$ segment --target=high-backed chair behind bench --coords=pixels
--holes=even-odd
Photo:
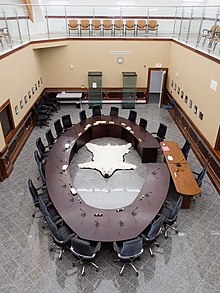
[[[159,24],[158,25],[157,20],[150,19],[148,22],[147,28],[148,32],[155,31],[156,35],[158,34],[158,30]]]
[[[113,27],[112,20],[108,19],[104,19],[106,20],[103,20],[103,37],[105,32],[106,31],[110,31],[112,36],[113,32]]]
[[[125,28],[124,32],[126,37],[127,31],[133,31],[135,37],[136,31],[135,21],[133,20],[126,20]]]
[[[57,119],[54,123],[54,127],[58,138],[61,134],[62,134],[64,130],[62,124],[61,126],[61,122],[59,118],[58,121]]]
[[[80,35],[82,35],[82,31],[88,31],[89,33],[89,37],[90,35],[91,29],[90,25],[90,21],[87,19],[83,19],[82,21],[81,19],[80,30]]]
[[[136,259],[140,257],[140,256],[143,252],[143,239],[141,238],[131,240],[122,242],[113,242],[113,246],[118,255],[118,259],[113,260],[116,261],[120,261],[125,262],[120,271],[120,275],[123,275],[124,267],[125,269],[125,264],[127,263],[134,269],[137,276],[138,276],[138,272],[136,268],[133,263]]]
[[[87,119],[86,111],[84,110],[83,110],[79,112],[80,119],[80,123],[81,122]]]
[[[116,116],[117,117],[119,112],[119,108],[117,107],[111,107],[110,112],[110,116]]]
[[[71,118],[69,114],[68,114],[66,115],[65,115],[61,117],[63,125],[64,130],[66,130],[72,127],[73,123],[72,124]]]
[[[186,160],[187,160],[189,152],[191,148],[191,144],[192,144],[190,141],[186,140],[184,145],[182,149],[181,149],[184,156]]]
[[[43,160],[47,158],[49,154],[49,151],[47,151],[47,148],[43,143],[40,137],[36,139],[36,146],[39,152],[41,159]]]
[[[198,185],[200,188],[202,185],[202,184],[204,177],[206,174],[208,169],[209,163],[207,160],[203,168],[200,173],[194,172],[193,170],[193,174],[197,175],[195,177],[195,178]]]
[[[157,131],[157,132],[150,133],[153,134],[157,135],[155,137],[158,141],[159,142],[163,141],[165,138],[165,137],[167,130],[167,126],[161,123],[160,123],[159,127]]]
[[[52,133],[51,129],[48,129],[45,133],[46,138],[49,148],[51,148],[55,142],[55,139]]]
[[[96,33],[96,31],[100,31],[100,36],[101,34],[101,21],[98,19],[93,19],[92,21],[91,28],[92,34],[95,35]]]
[[[124,35],[124,27],[123,20],[121,19],[116,19],[114,22],[114,34],[115,36],[115,31],[120,31],[120,35]]]
[[[146,28],[147,30],[146,20],[138,20],[137,22],[136,33],[137,37],[139,32],[140,31],[144,31],[144,35],[146,35]]]
[[[129,120],[135,123],[136,122],[137,112],[133,110],[130,110],[128,120]]]
[[[140,120],[139,125],[146,130],[148,121],[146,119],[142,118],[140,118]]]
[[[69,27],[69,37],[70,35],[71,30],[72,31],[76,31],[78,36],[79,36],[80,32],[79,27],[78,20],[69,20],[68,29]]]

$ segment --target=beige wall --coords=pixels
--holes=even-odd
[[[199,129],[214,148],[220,121],[220,65],[204,57],[184,48],[173,42],[170,49],[169,74],[168,83],[168,87],[179,104]],[[192,108],[189,108],[189,100],[187,104],[180,97],[174,89],[170,85],[172,79],[184,92],[193,102]],[[215,91],[210,88],[211,79],[212,79],[218,82],[217,90]],[[199,120],[199,111],[203,112],[204,116],[203,120]],[[198,108],[197,114],[194,114],[193,109],[196,104]]]
[[[135,71],[137,74],[137,87],[146,87],[147,81],[147,71],[148,67],[154,67],[156,63],[162,63],[165,67],[168,65],[168,61],[170,42],[150,41],[145,42],[141,41],[122,41],[94,40],[92,41],[79,40],[75,41],[70,41],[68,46],[44,49],[40,49],[41,62],[47,86],[50,87],[79,87],[83,84],[87,88],[88,80],[88,71],[101,71],[103,76],[102,79],[103,87],[122,87],[122,72],[127,71]],[[129,51],[129,54],[111,54],[111,51]],[[121,55],[124,59],[123,64],[118,64],[116,60]],[[73,65],[73,69],[69,69],[71,64]]]
[[[138,87],[147,87],[147,75],[148,67],[154,67],[156,63],[162,63],[164,67],[169,67],[168,76],[168,88],[173,91],[175,97],[182,108],[189,116],[211,144],[214,146],[219,125],[220,93],[220,86],[217,87],[217,91],[215,92],[209,88],[211,78],[220,83],[220,65],[178,45],[169,41],[138,41],[82,40],[72,41],[67,42],[57,42],[42,44],[42,49],[40,44],[31,45],[19,51],[0,60],[0,79],[1,83],[0,102],[1,106],[8,99],[10,99],[15,125],[19,123],[37,98],[44,87],[79,87],[82,85],[87,86],[89,71],[102,71],[103,75],[103,87],[122,87],[122,71],[135,71],[138,77],[137,82]],[[204,112],[204,117],[203,122],[198,118],[184,101],[170,87],[170,80],[174,80],[181,89],[193,100],[193,105],[198,105],[198,110]],[[44,82],[31,99],[25,104],[23,109],[20,109],[20,101],[34,85],[42,75]],[[5,143],[0,125],[0,150],[4,149]],[[129,54],[111,54],[111,51],[129,51]],[[123,56],[124,60],[124,64],[118,64],[116,60],[118,56]],[[19,114],[15,115],[14,109],[15,105],[19,105]],[[52,48],[45,48],[45,46],[50,46],[52,44]],[[72,63],[74,69],[69,69]],[[176,73],[179,73],[179,77],[176,77]]]
[[[40,61],[39,56],[39,52],[32,50],[31,46],[28,46],[0,60],[0,81],[1,85],[0,98],[0,105],[2,105],[6,100],[10,99],[10,102],[15,125],[16,127],[31,107],[40,94],[43,89],[43,85],[42,84],[30,99],[29,98],[27,104],[24,103],[24,106],[21,110],[20,105],[20,100],[25,98],[23,97],[27,94],[38,81],[42,75]],[[2,133],[1,122],[0,125],[0,150],[4,149],[5,143],[4,137]],[[15,114],[15,106],[18,105],[19,111],[18,115]]]

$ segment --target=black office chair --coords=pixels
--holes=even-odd
[[[164,220],[163,224],[164,230],[163,228],[164,235],[167,240],[168,236],[168,229],[170,228],[175,231],[176,234],[178,234],[178,231],[176,223],[177,217],[182,204],[183,198],[183,196],[178,196],[176,200],[176,201],[173,202],[166,200],[162,208],[159,213],[161,215],[165,217]]]
[[[39,125],[41,129],[44,126],[49,126],[48,119],[49,119],[49,115],[40,113],[38,111],[34,106],[33,108],[33,112],[36,118],[36,124],[38,127]]]
[[[78,262],[82,265],[81,274],[81,275],[85,275],[85,264],[86,262],[90,262],[92,266],[96,268],[96,270],[97,272],[99,268],[93,261],[98,251],[100,250],[101,246],[101,242],[90,242],[76,238],[75,237],[71,239],[71,250],[74,255],[79,259],[78,261],[73,263],[73,267]]]
[[[69,115],[65,115],[61,117],[64,130],[66,130],[72,127],[73,125],[73,123],[72,123],[70,115],[68,114]]]
[[[41,161],[38,166],[39,173],[43,186],[41,187],[46,187],[46,183],[45,170],[45,166]]]
[[[207,160],[201,172],[199,173],[193,171],[192,173],[196,175],[195,179],[199,187],[203,186],[202,185],[202,184],[204,177],[206,174],[208,170],[209,163]],[[193,199],[195,200],[194,196]]]
[[[57,119],[54,123],[54,127],[58,138],[61,134],[62,134],[64,130],[62,124],[61,126],[61,122],[59,118],[58,121]]]
[[[143,118],[140,118],[139,126],[140,126],[144,129],[146,130],[148,121]]]
[[[148,247],[151,257],[154,257],[154,253],[153,253],[151,245],[153,244],[159,247],[159,243],[156,241],[162,230],[162,228],[165,217],[164,215],[159,215],[155,217],[155,218],[152,222],[141,234],[141,235],[146,245],[147,243]]]
[[[128,120],[129,120],[135,123],[136,122],[137,112],[133,110],[130,110]]]
[[[92,116],[101,116],[101,106],[97,105],[96,105],[92,107]]]
[[[55,142],[55,139],[52,133],[51,129],[48,129],[45,134],[46,138],[49,148],[51,148]]]
[[[32,217],[35,217],[35,214],[40,210],[39,197],[40,195],[42,199],[45,203],[48,203],[50,199],[49,200],[49,195],[47,191],[44,189],[40,188],[36,188],[33,183],[31,179],[29,179],[28,182],[28,188],[30,193],[32,197],[32,200],[34,204],[37,209],[32,215]],[[38,192],[40,190],[43,192]]]
[[[45,164],[45,163],[41,158],[37,149],[36,151],[35,149],[34,153],[34,157],[37,164],[38,169],[39,169],[39,165],[40,163]]]
[[[113,116],[118,117],[119,109],[118,107],[111,107],[110,112],[110,116]]]
[[[57,112],[58,110],[59,108],[60,110],[60,106],[56,100],[56,102],[52,101],[52,100],[46,92],[42,97],[41,99],[42,99],[44,104],[50,107],[51,110]]]
[[[167,130],[167,126],[161,123],[160,124],[157,132],[150,133],[152,134],[156,134],[156,136],[154,136],[158,141],[159,142],[163,141],[165,138],[165,137]]]
[[[42,160],[46,159],[48,157],[49,153],[50,152],[46,150],[47,148],[48,147],[44,145],[40,137],[36,139],[36,146]]]
[[[62,259],[62,255],[65,249],[66,248],[70,249],[71,245],[71,239],[77,235],[65,224],[65,222],[61,219],[54,223],[52,219],[50,217],[46,217],[46,221],[49,227],[54,243],[55,244],[61,248],[61,249],[58,257],[60,261]],[[53,251],[53,248],[50,248],[50,251]]]
[[[79,112],[80,122],[82,122],[87,119],[86,112],[87,111],[83,110]]]
[[[138,272],[135,266],[134,265],[134,261],[140,257],[144,250],[143,249],[143,239],[141,238],[131,240],[122,242],[113,242],[113,247],[115,251],[116,251],[118,255],[118,259],[115,259],[114,262],[119,261],[125,262],[122,267],[120,271],[120,275],[123,275],[123,273],[126,263],[127,263],[133,268],[136,273],[137,277],[138,276]]]
[[[45,203],[43,198],[42,198],[40,194],[38,198],[40,209],[44,217],[45,221],[49,217],[54,223],[61,219],[60,215],[59,214],[55,208],[51,201]],[[43,229],[46,227],[42,226]]]
[[[184,145],[182,149],[181,149],[184,156],[186,160],[187,160],[189,152],[191,148],[191,144],[192,144],[190,141],[186,140]]]

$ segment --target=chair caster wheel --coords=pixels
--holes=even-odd
[[[168,236],[165,236],[165,239],[168,239]]]
[[[98,270],[100,269],[96,269],[96,272],[100,271]]]
[[[154,258],[154,255],[151,255],[151,258]]]
[[[51,253],[53,250],[53,248],[50,248]]]
[[[35,214],[32,214],[32,217],[35,218]]]
[[[160,245],[158,244],[156,244],[156,247],[160,247]]]
[[[81,275],[84,276],[85,276],[85,272]]]
[[[75,264],[73,262],[72,266],[75,267]]]
[[[137,276],[140,274],[137,272],[136,275]]]
[[[120,273],[120,276],[123,276],[123,273]]]
[[[45,226],[42,226],[42,229],[45,229]]]
[[[62,260],[62,257],[57,258],[60,260]]]

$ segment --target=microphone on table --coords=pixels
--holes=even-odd
[[[152,171],[152,174],[154,175],[158,174],[156,172],[161,169],[159,168],[155,169],[157,170]]]
[[[120,227],[124,226],[124,222],[121,220],[119,220],[119,225]]]
[[[99,225],[99,222],[98,221],[94,221],[96,227],[100,226]]]
[[[68,192],[68,196],[69,194],[71,198],[70,201],[74,201],[74,195],[73,197],[72,193]]]
[[[72,187],[73,187],[71,182],[69,182],[70,189]]]
[[[67,142],[70,142],[71,141],[69,135],[67,133],[66,135],[68,139]]]
[[[62,168],[61,170],[58,166],[55,167],[59,170],[59,174],[62,174],[63,172]]]
[[[81,212],[82,210],[81,216],[84,217],[86,216],[86,212],[82,209],[80,207]]]
[[[136,216],[137,214],[137,212],[135,212],[138,208],[137,206],[136,208],[132,210],[132,216]]]
[[[146,193],[140,197],[140,200],[144,199],[146,197],[147,198],[151,196],[149,195],[153,192],[148,192]]]
[[[181,167],[180,161],[181,163],[184,159],[185,158],[182,159],[178,162],[176,164],[177,167]]]
[[[66,188],[66,184],[62,179],[58,179],[64,184],[62,185],[65,189]]]

